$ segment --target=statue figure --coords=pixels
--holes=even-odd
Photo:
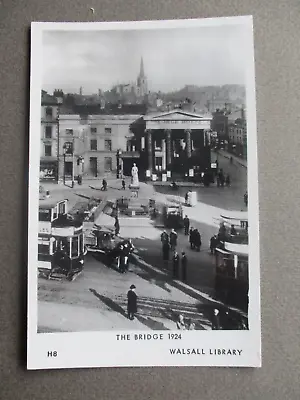
[[[140,186],[139,185],[138,170],[138,169],[135,163],[134,163],[132,168],[131,171],[132,178],[131,181],[131,186],[136,187]]]

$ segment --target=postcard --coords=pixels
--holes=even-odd
[[[28,369],[88,368],[93,367],[192,366],[261,367],[259,216],[256,110],[253,21],[251,16],[221,18],[127,22],[60,23],[32,22],[31,32],[30,131],[28,258]]]

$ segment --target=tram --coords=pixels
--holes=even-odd
[[[248,244],[241,244],[224,242],[219,244],[215,251],[216,263],[215,288],[217,297],[225,302],[243,310],[246,311],[248,307],[248,293],[249,287],[248,264]]]
[[[83,229],[82,223],[68,215],[68,200],[57,200],[44,198],[46,199],[40,199],[39,212],[38,250],[38,272],[42,275],[48,278],[52,278],[64,276],[71,281],[83,270],[84,262],[84,257],[86,253],[84,242]]]

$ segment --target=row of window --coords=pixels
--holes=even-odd
[[[71,142],[65,142],[64,146],[65,152],[65,154],[70,155],[74,154],[73,153],[73,143]],[[44,147],[44,152],[45,156],[52,156],[52,145],[50,144],[45,144]],[[98,149],[98,143],[97,139],[91,139],[90,142],[90,150],[93,151],[97,151]],[[105,140],[104,141],[104,150],[107,151],[112,151],[112,141],[108,139],[107,139]]]
[[[46,126],[45,129],[45,138],[47,139],[51,139],[52,137],[52,126]],[[72,130],[74,129],[66,129],[66,135],[74,136],[73,135],[74,131]],[[105,128],[105,134],[111,134],[112,130],[111,128]],[[97,133],[97,128],[95,127],[91,127],[91,133],[93,133],[93,134]]]

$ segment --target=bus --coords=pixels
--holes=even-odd
[[[82,222],[76,220],[68,215],[68,200],[40,199],[39,212],[38,245],[38,272],[48,278],[66,276],[68,280],[72,280],[83,270],[84,262],[84,257],[86,253],[84,241],[83,228]]]

